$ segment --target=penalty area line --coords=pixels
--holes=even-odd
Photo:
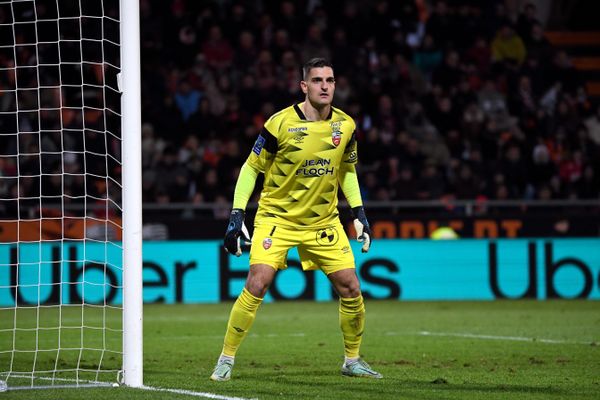
[[[556,339],[549,339],[529,337],[515,336],[506,336],[490,335],[466,333],[436,332],[421,331],[416,334],[422,336],[454,337],[467,338],[485,340],[493,340],[516,341],[536,343],[555,344],[589,345],[593,344],[594,342],[560,340]]]
[[[158,387],[146,386],[142,386],[137,389],[158,392],[165,392],[204,398],[220,400],[258,400],[256,399],[250,399],[238,397],[234,397],[205,392],[198,392],[189,390],[181,389],[162,388]]]

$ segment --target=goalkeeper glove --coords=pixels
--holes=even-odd
[[[242,253],[241,245],[250,245],[251,241],[249,233],[244,223],[244,219],[245,215],[243,209],[233,209],[231,212],[229,222],[224,240],[224,246],[226,251],[239,257]]]
[[[363,206],[361,206],[352,208],[352,213],[354,217],[354,225],[357,235],[357,241],[363,243],[362,248],[362,252],[365,253],[369,251],[371,244],[372,238],[372,234],[370,228],[369,222],[367,220]]]

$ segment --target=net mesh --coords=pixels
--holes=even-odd
[[[0,0],[0,378],[11,387],[29,387],[113,381],[122,364],[121,134],[120,93],[117,86],[117,75],[120,69],[119,40],[119,5],[117,0]]]

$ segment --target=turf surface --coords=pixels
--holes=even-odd
[[[145,350],[144,381],[147,386],[180,389],[232,397],[267,399],[549,399],[599,399],[600,388],[600,303],[591,301],[544,301],[452,302],[439,303],[422,302],[367,301],[367,326],[361,353],[373,368],[385,375],[383,380],[354,379],[340,376],[342,344],[337,321],[337,303],[287,302],[262,305],[251,333],[239,351],[231,382],[216,383],[208,379],[221,348],[222,336],[231,304],[205,305],[149,305],[145,307],[144,344]],[[0,399],[112,399],[135,399],[194,398],[189,395],[120,388],[58,389],[0,393]]]

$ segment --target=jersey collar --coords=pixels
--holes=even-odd
[[[304,114],[300,108],[298,103],[297,103],[293,105],[293,107],[298,116],[301,120],[307,120]],[[328,120],[332,118],[333,107],[331,106],[330,108],[330,112],[327,118]]]

